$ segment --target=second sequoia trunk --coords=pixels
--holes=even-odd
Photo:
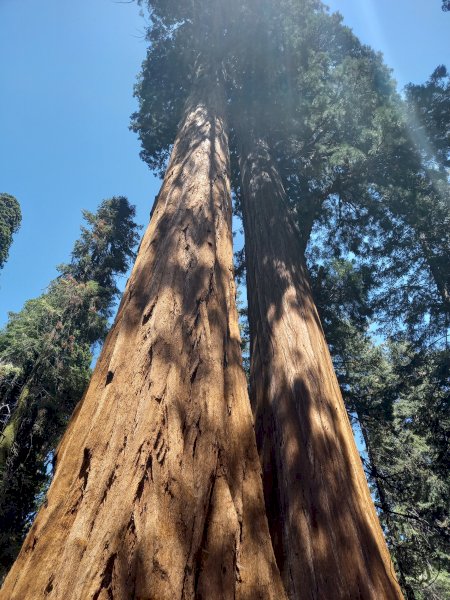
[[[209,85],[207,90],[199,86],[191,96],[149,228],[144,237],[113,328],[108,337],[84,399],[77,408],[58,451],[56,473],[47,498],[0,593],[1,600],[98,600],[257,599],[284,599],[285,595],[273,553],[265,514],[258,457],[241,359],[232,262],[231,210],[227,137],[224,121],[224,104],[220,86]]]
[[[289,596],[293,600],[344,600],[392,600],[402,598],[370,494],[311,292],[297,234],[289,214],[281,181],[264,141],[256,140],[243,154],[241,161],[242,205],[246,243],[248,305],[251,340],[251,398],[254,410],[257,439],[262,463],[267,512],[277,561]]]

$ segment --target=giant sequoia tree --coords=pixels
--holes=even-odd
[[[58,451],[56,473],[44,507],[39,513],[18,558],[2,589],[1,598],[51,597],[56,598],[221,598],[284,598],[284,592],[274,558],[265,515],[258,458],[244,373],[241,365],[232,259],[231,210],[225,104],[221,83],[220,57],[198,53],[192,73],[192,84],[166,176],[112,330],[106,342],[87,393],[75,413]],[[195,20],[198,35],[207,34],[218,40],[216,5]]]
[[[336,241],[328,243],[338,259],[349,252],[363,256],[375,232],[388,234],[390,221],[401,234],[390,244],[409,236],[431,285],[434,315],[446,312],[428,236],[411,206],[433,205],[436,187],[406,131],[392,81],[380,58],[361,43],[317,0],[248,1],[223,7],[220,2],[153,0],[149,4],[152,25],[148,34],[150,45],[136,92],[141,105],[132,122],[142,141],[142,155],[151,168],[166,175],[117,316],[85,396],[77,408],[57,452],[56,473],[51,489],[1,593],[1,598],[319,598],[401,598],[344,407],[309,284],[304,254],[319,223],[339,224]],[[251,388],[263,483],[240,356],[231,245],[231,185],[245,224],[251,346]],[[405,157],[401,169],[388,169],[400,149]],[[407,592],[402,567],[398,573]]]
[[[311,383],[311,369],[306,370],[307,360],[296,361],[306,343],[302,340],[299,352],[295,353],[295,308],[305,295],[298,259],[289,270],[288,248],[307,246],[308,236],[317,219],[327,224],[331,236],[325,243],[343,257],[355,252],[367,255],[362,265],[366,281],[384,280],[383,311],[405,317],[415,331],[414,338],[429,340],[445,327],[447,304],[444,284],[449,252],[448,221],[448,185],[442,177],[438,188],[436,172],[423,167],[422,146],[416,147],[403,119],[401,107],[386,74],[376,57],[347,37],[347,58],[337,66],[329,52],[328,62],[319,54],[322,66],[333,66],[326,90],[321,71],[315,69],[314,50],[321,37],[302,43],[296,36],[297,56],[285,97],[277,84],[276,103],[287,107],[278,113],[249,88],[243,95],[251,109],[243,121],[257,115],[260,128],[278,150],[269,165],[266,151],[253,148],[247,185],[241,189],[241,202],[244,219],[257,235],[261,231],[270,182],[280,168],[285,178],[272,187],[272,197],[279,197],[283,186],[288,190],[299,232],[285,225],[276,237],[275,215],[259,247],[246,226],[246,246],[250,328],[254,356],[252,362],[253,399],[257,409],[257,432],[265,464],[274,463],[280,452],[276,445],[276,418],[265,418],[264,404],[277,407],[280,421],[287,409],[282,405],[279,381],[297,372],[300,381]],[[385,386],[385,407],[394,406],[395,423],[377,424],[386,434],[383,451],[396,439],[398,447],[383,464],[370,460],[369,475],[377,484],[375,490],[403,589],[413,599],[412,582],[419,596],[445,589],[436,579],[448,564],[448,540],[446,536],[445,480],[425,466],[431,462],[437,470],[446,466],[432,440],[445,440],[448,429],[444,415],[448,402],[444,354],[430,358],[426,379],[435,383],[435,395],[410,385],[414,365],[421,365],[421,375],[413,375],[417,383],[424,377],[424,358],[413,361],[406,377],[397,379],[397,394]],[[269,478],[268,520],[279,526],[279,506],[289,506],[289,494],[295,482],[274,493]],[[359,426],[363,427],[366,415],[376,424],[369,389],[363,403],[348,402],[349,411],[359,410]],[[443,85],[434,92],[435,111],[445,123],[445,90]],[[317,92],[293,111],[288,111],[293,85],[302,100],[311,89]],[[365,436],[369,450],[379,448],[384,436],[374,433],[373,437]],[[295,399],[308,396],[306,392],[290,383],[290,396],[295,409]],[[279,529],[275,538],[283,550],[291,530]],[[345,81],[346,93],[332,80],[336,70]],[[269,369],[266,363],[276,359],[277,351],[283,357],[277,369]],[[396,307],[388,286],[394,279],[399,302]],[[281,302],[281,289],[288,289],[291,281],[290,302]],[[384,267],[393,262],[389,276],[377,276],[382,263]],[[289,564],[292,577],[292,555],[284,551],[281,559]],[[322,305],[330,318],[330,297],[324,296]],[[305,51],[308,57],[299,75],[297,70]],[[248,207],[251,196],[259,199],[250,213]],[[259,294],[266,281],[279,281]],[[286,139],[278,141],[278,130],[286,130]],[[260,65],[255,80],[265,81]],[[431,421],[436,435],[425,432]],[[384,494],[383,473],[390,489]],[[314,248],[320,230],[315,228]],[[445,149],[445,135],[441,135],[441,146]],[[302,85],[296,87],[295,77],[299,77]],[[320,267],[321,276],[330,264]],[[284,52],[290,46],[284,37]],[[378,411],[384,420],[389,413]],[[394,260],[385,258],[394,251]],[[286,460],[277,469],[282,473]],[[304,440],[302,433],[292,437]],[[251,168],[259,159],[261,166]],[[280,341],[285,328],[285,342]],[[416,447],[410,441],[414,434]],[[373,381],[380,375],[375,371]]]
[[[391,575],[390,563],[356,450],[325,346],[310,293],[305,270],[301,268],[301,246],[287,214],[283,213],[285,201],[278,175],[270,186],[274,164],[268,165],[262,148],[247,148],[255,113],[271,134],[278,120],[271,114],[276,108],[269,103],[276,96],[277,82],[267,81],[266,72],[277,71],[276,57],[284,67],[278,78],[290,76],[282,54],[293,55],[296,50],[277,21],[269,22],[276,12],[271,2],[255,4],[248,2],[238,13],[233,31],[227,31],[233,49],[239,52],[227,66],[232,100],[234,153],[249,152],[250,164],[244,154],[240,172],[247,167],[246,186],[241,189],[243,212],[252,216],[246,219],[246,243],[251,245],[252,253],[247,256],[253,294],[249,308],[252,337],[252,369],[253,395],[257,408],[257,433],[263,459],[267,508],[276,557],[289,595],[293,598],[318,592],[320,598],[332,594],[357,596],[363,588],[367,597],[383,594],[387,597],[401,597],[400,591]],[[168,103],[154,84],[154,64],[164,56],[160,48],[150,51],[139,88],[142,107],[134,122],[143,140],[143,156],[154,168],[164,162],[165,137],[149,126],[148,116],[164,103],[169,108],[161,125],[168,129],[167,113],[176,115],[176,102]],[[327,32],[320,30],[322,19],[329,23],[328,30],[339,30],[339,20],[326,18],[316,2],[302,4],[301,11],[283,2],[283,9],[295,14],[297,27],[301,26],[301,17],[309,17],[310,37],[320,31],[323,40]],[[341,519],[336,512],[342,487],[337,480],[345,472],[350,502]],[[353,569],[345,571],[342,566],[349,561],[339,544],[345,537],[352,558],[360,556]],[[312,340],[310,350],[305,349],[300,333],[310,330]],[[346,30],[341,35],[344,41],[353,40]],[[292,92],[292,82],[287,79],[287,93]],[[337,405],[340,412],[334,421],[333,415]],[[346,52],[339,49],[335,53],[341,57]],[[177,46],[170,46],[170,52],[176,52]],[[289,14],[284,14],[285,23],[289,21]],[[296,328],[300,336],[294,341]],[[291,238],[286,249],[286,236]],[[339,468],[333,463],[341,459]],[[325,424],[326,414],[331,420]]]
[[[242,161],[242,200],[246,241],[247,277],[251,342],[251,386],[257,433],[263,469],[268,515],[276,555],[290,598],[301,598],[304,589],[319,590],[319,597],[402,598],[393,578],[390,560],[367,485],[312,296],[295,229],[290,218],[282,184],[265,142],[256,139],[245,152]]]

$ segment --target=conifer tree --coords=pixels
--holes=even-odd
[[[403,297],[396,305],[387,289],[378,295],[378,308],[383,300],[385,316],[397,312],[397,321],[407,318],[416,339],[430,338],[445,327],[446,294],[442,276],[448,264],[448,202],[443,200],[448,192],[448,184],[441,179],[441,186],[437,193],[435,172],[427,170],[424,177],[423,160],[406,127],[402,107],[382,66],[367,49],[357,50],[358,46],[345,31],[347,58],[332,68],[344,82],[344,94],[334,87],[332,76],[328,81],[329,106],[322,77],[314,81],[314,71],[305,69],[298,90],[299,98],[307,98],[311,85],[317,85],[316,93],[310,93],[315,103],[299,102],[298,126],[289,107],[292,88],[283,97],[281,82],[275,82],[276,96],[272,105],[260,101],[262,88],[267,85],[264,70],[252,75],[260,86],[252,96],[254,81],[241,93],[250,108],[242,120],[248,124],[251,113],[256,114],[277,148],[274,164],[284,173],[283,182],[290,193],[291,204],[298,226],[301,243],[305,249],[315,220],[331,218],[337,206],[334,221],[348,223],[339,234],[347,252],[360,252],[364,245],[371,255],[372,279],[389,286],[388,277],[378,275],[381,260],[386,266],[386,255],[395,254],[390,275],[391,281],[397,276],[402,283],[393,285]],[[398,538],[408,542],[391,547],[396,554],[396,563],[405,593],[411,598],[412,585],[419,591],[426,586],[420,580],[428,568],[420,556],[414,557],[413,543],[403,527]],[[434,546],[432,540],[440,536],[439,549],[431,560],[435,574],[441,551],[446,554],[446,541],[441,526],[426,528],[428,549]],[[260,389],[264,364],[255,369],[256,388]],[[443,486],[438,482],[433,493],[424,492],[421,500],[428,502]],[[314,40],[307,38],[308,57],[313,66]],[[275,372],[290,371],[294,360],[290,358]],[[383,240],[377,239],[378,252],[369,247],[381,230],[385,234]],[[435,411],[440,415],[447,402],[442,396]],[[262,356],[272,355],[275,341],[265,351],[257,348]],[[441,432],[437,439],[445,439],[445,420],[440,420]],[[440,393],[445,394],[445,377],[440,373]],[[275,227],[270,230],[270,248],[277,244],[273,239]],[[253,328],[262,337],[271,327],[259,331],[256,323]],[[404,301],[412,293],[414,309]],[[307,139],[312,139],[308,154],[304,154]],[[446,522],[445,509],[438,518],[442,524]],[[289,45],[283,37],[282,47],[287,54]],[[421,323],[430,318],[433,324],[425,328]],[[443,465],[438,453],[434,453],[433,460]],[[256,313],[260,324],[263,310],[259,307]],[[301,64],[301,51],[297,61],[290,59],[293,65]],[[330,236],[328,244],[340,252]],[[277,118],[280,113],[286,120],[286,126]],[[285,139],[280,139],[279,130],[287,132]],[[333,106],[339,106],[335,118],[333,122]],[[430,481],[430,471],[420,476]],[[383,524],[393,517],[383,514]],[[286,96],[285,110],[278,110]],[[271,278],[267,275],[252,285]],[[266,448],[266,436],[259,444]],[[253,265],[258,262],[253,250]],[[282,306],[281,302],[272,302],[273,306]],[[315,118],[320,128],[314,130]],[[271,262],[267,257],[265,270]],[[272,74],[277,68],[266,69]],[[322,101],[321,110],[316,107]]]
[[[262,3],[260,13],[254,11],[252,3],[246,3],[234,25],[234,29],[226,33],[234,40],[246,40],[238,44],[239,53],[235,55],[228,65],[228,74],[227,81],[231,81],[232,112],[233,116],[232,120],[234,139],[239,145],[252,120],[252,111],[258,111],[261,121],[267,125],[271,126],[274,120],[270,113],[270,102],[267,108],[267,96],[271,99],[276,94],[272,91],[276,86],[268,86],[263,71],[271,71],[272,62],[266,63],[263,58],[267,56],[269,61],[276,61],[278,50],[282,42],[277,35],[279,31],[276,26],[277,21],[268,33],[268,17],[272,17],[276,12],[270,3]],[[358,587],[358,568],[348,573],[349,580],[341,581],[337,586],[335,578],[341,572],[338,566],[334,565],[334,570],[330,565],[326,575],[327,581],[316,575],[323,570],[317,559],[320,553],[318,548],[310,553],[310,561],[307,567],[299,564],[303,555],[300,550],[288,552],[286,538],[282,541],[280,531],[274,531],[274,527],[271,531],[279,566],[283,573],[286,587],[291,597],[296,597],[302,587],[308,590],[318,588],[320,594],[326,595],[332,589],[336,592],[341,584],[341,594],[348,584],[350,588],[354,587],[352,593],[356,595]],[[158,135],[158,131],[149,126],[148,115],[157,113],[165,94],[156,88],[153,82],[154,73],[150,60],[144,64],[143,74],[138,91],[141,101],[141,112],[134,116],[134,126],[140,133],[144,148],[143,155],[152,167],[159,166],[155,160],[155,149],[159,150],[156,154],[160,159],[164,160],[164,136]],[[371,557],[379,566],[371,586],[375,585],[374,594],[379,593],[381,589],[395,597],[400,593],[394,580],[390,580],[389,569],[389,561],[379,525],[377,534],[376,517],[372,506],[373,523],[369,518],[369,531],[365,538],[361,531],[360,523],[355,519],[354,526],[360,529],[355,538],[357,547],[361,547],[361,539],[364,538],[364,543],[373,549],[367,551]],[[307,535],[295,535],[296,530],[289,535],[288,531],[294,522],[300,527],[301,519],[296,522],[296,515],[290,521],[288,515],[296,510],[288,506],[289,502],[285,502],[285,511],[280,510],[280,504],[272,501],[266,495],[266,502],[269,512],[269,522],[273,527],[275,518],[277,527],[284,532],[288,539],[293,543],[304,538],[304,543],[315,545],[314,534],[306,541]],[[306,3],[302,7],[312,24],[313,31],[309,35],[314,36],[324,15],[321,13],[314,15],[319,3]],[[263,365],[258,364],[253,381],[259,381],[262,387],[267,386],[274,389],[276,385],[271,386],[270,379],[277,370],[274,368],[265,370]],[[365,506],[364,502],[370,501],[361,468],[355,481],[359,481],[355,486],[357,499],[355,503],[360,503],[360,507]],[[277,471],[282,478],[280,469],[283,462],[280,456],[276,463],[272,462],[270,466],[266,465],[270,476],[265,486],[270,489],[276,480]],[[260,442],[268,447],[278,447],[277,438],[272,430],[272,440],[269,434],[264,437],[267,431],[259,431]],[[260,237],[256,243],[255,237],[255,231],[260,231],[263,225],[259,224],[246,236],[250,244],[262,243]],[[266,318],[264,309],[259,309],[254,312],[262,322],[261,327],[265,328]],[[353,460],[359,461],[354,445],[350,451],[348,446],[342,453],[348,458],[354,452]],[[278,275],[273,274],[264,278],[271,282],[271,288],[278,288],[274,281]],[[339,30],[339,21],[332,19],[329,27]],[[278,435],[282,437],[289,435],[282,431],[283,427],[279,424]],[[309,438],[313,444],[314,436],[304,431],[306,442]],[[262,109],[258,98],[264,98],[267,109]],[[277,262],[278,256],[268,256],[265,260]],[[270,415],[266,414],[260,418],[266,422],[270,422]],[[267,170],[264,168],[261,174],[262,179],[267,178]],[[253,264],[257,261],[258,251],[254,251],[253,256]],[[273,305],[276,313],[281,310],[277,302]],[[265,288],[262,301],[271,304],[264,296],[268,294]],[[292,473],[299,469],[299,465],[292,464]],[[308,295],[300,301],[310,302],[312,298]],[[364,559],[361,560],[360,575],[364,570]],[[294,490],[293,482],[284,478],[290,487]],[[293,51],[291,46],[283,46],[286,52]],[[330,485],[329,493],[331,498],[335,492]],[[292,259],[301,261],[301,253]],[[268,406],[264,406],[261,412],[269,412]],[[243,126],[239,119],[239,113],[243,114],[242,118]],[[261,255],[265,254],[264,248],[259,248]],[[175,112],[177,107],[172,103],[171,108]],[[296,436],[292,434],[291,438],[295,444]],[[285,226],[285,218],[280,216],[281,221]],[[294,245],[297,249],[298,240],[294,240]],[[269,227],[269,221],[264,223],[264,227]],[[351,431],[348,440],[351,444]],[[319,343],[320,335],[315,339]],[[331,536],[331,528],[327,534]],[[268,217],[265,213],[261,218]],[[149,59],[154,52],[149,53]],[[284,60],[280,56],[282,65]],[[257,173],[253,179],[257,180]],[[269,354],[267,347],[265,354]],[[274,344],[278,343],[271,338]],[[306,478],[305,485],[309,484]],[[383,582],[383,573],[386,578]],[[348,35],[345,31],[344,38]],[[358,539],[358,534],[363,537]],[[263,113],[262,119],[259,113]],[[274,226],[271,220],[270,226]],[[324,518],[322,514],[319,520]],[[320,579],[314,580],[315,576]],[[284,15],[287,22],[288,17]]]

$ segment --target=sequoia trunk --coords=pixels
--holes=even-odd
[[[241,359],[233,274],[228,151],[220,86],[192,92],[151,222],[144,237],[114,325],[108,337],[85,397],[77,408],[58,450],[56,472],[47,498],[0,593],[1,600],[36,600],[43,598],[66,600],[183,599],[283,599],[285,594],[274,557],[265,514],[259,463]]]
[[[402,598],[370,494],[311,292],[296,230],[290,218],[282,184],[265,142],[258,140],[241,158],[242,202],[246,242],[247,282],[251,344],[251,392],[257,438],[262,464],[267,513],[276,557],[288,595],[293,600],[339,600],[343,599],[386,600]]]

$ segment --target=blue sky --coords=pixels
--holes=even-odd
[[[397,81],[400,89],[409,82],[420,83],[426,80],[438,64],[446,64],[450,68],[450,14],[441,11],[442,0],[324,0],[333,11],[339,11],[344,17],[344,23],[351,27],[361,40],[384,54],[386,64],[392,68],[394,77]]]
[[[111,0],[0,0],[0,77],[2,92],[0,96],[0,190],[15,195],[21,203],[24,223],[12,246],[8,263],[0,274],[0,325],[6,321],[8,310],[19,311],[25,300],[40,294],[56,274],[55,265],[67,260],[74,241],[78,236],[82,207],[94,210],[101,199],[116,195],[125,195],[137,206],[139,223],[146,224],[159,184],[139,158],[139,144],[134,134],[128,130],[129,116],[137,108],[131,92],[146,49],[143,35],[145,24],[135,4],[118,3]],[[364,42],[383,52],[401,88],[407,81],[423,82],[439,63],[450,64],[450,13],[442,13],[439,0],[328,0],[330,7],[343,13],[345,21]]]
[[[6,321],[8,310],[19,310],[26,299],[40,294],[56,273],[55,266],[68,259],[74,240],[78,237],[82,208],[93,210],[102,199],[115,195],[125,195],[137,206],[139,223],[146,223],[159,184],[139,157],[139,145],[135,135],[128,130],[129,116],[137,108],[131,92],[145,54],[144,23],[135,4],[116,4],[111,0],[0,0],[0,72],[2,92],[0,96],[0,189],[16,196],[22,206],[23,224],[11,248],[10,259],[0,275],[0,322]]]

